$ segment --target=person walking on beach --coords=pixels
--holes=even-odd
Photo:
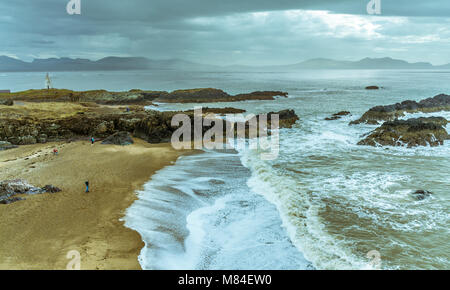
[[[84,192],[89,193],[89,181],[87,181],[85,182],[86,190],[86,191]]]

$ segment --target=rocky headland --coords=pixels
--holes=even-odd
[[[124,104],[150,105],[154,102],[165,103],[198,103],[221,102],[233,102],[251,100],[273,100],[277,97],[287,97],[289,93],[278,91],[260,91],[235,95],[231,95],[219,89],[209,88],[200,88],[198,89],[176,90],[172,92],[162,91],[154,91],[134,89],[126,92],[112,92],[104,90],[78,91],[66,90],[67,89],[32,90],[10,93],[0,93],[0,105],[13,105],[13,101],[40,102],[64,102],[93,103],[111,105],[126,105]]]
[[[92,137],[101,140],[119,132],[128,132],[133,136],[147,141],[151,143],[159,143],[170,142],[172,134],[179,128],[171,125],[172,119],[176,114],[184,113],[191,119],[193,127],[194,112],[162,112],[149,110],[147,111],[142,108],[127,108],[94,104],[89,106],[85,104],[71,103],[45,103],[25,103],[10,107],[0,106],[0,140],[2,149],[11,149],[18,145],[27,145],[39,143],[81,140]],[[272,114],[279,114],[280,127],[290,127],[299,119],[292,109],[279,112],[272,112],[268,114],[269,122]],[[203,126],[204,133],[213,126]],[[219,112],[234,111],[230,109],[218,110]],[[206,110],[207,113],[216,110]],[[112,136],[110,140],[116,140]],[[235,111],[242,112],[236,109]]]

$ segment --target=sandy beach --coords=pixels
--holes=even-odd
[[[0,180],[23,179],[36,186],[51,184],[62,189],[60,193],[24,196],[25,200],[8,205],[0,205],[1,228],[0,233],[0,269],[65,269],[69,260],[66,256],[69,251],[75,250],[81,253],[81,269],[140,269],[137,257],[143,245],[141,238],[138,233],[123,226],[122,218],[126,210],[136,198],[136,192],[149,180],[154,172],[174,162],[184,152],[175,150],[168,144],[153,145],[135,138],[135,144],[128,146],[102,145],[97,143],[93,146],[87,141],[51,143],[22,146],[19,148],[0,152]],[[90,193],[85,193],[84,181],[90,181]],[[53,148],[58,148],[59,152],[57,156],[52,154]]]

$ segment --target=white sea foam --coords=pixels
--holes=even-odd
[[[139,259],[143,269],[310,269],[310,264],[292,244],[281,226],[281,220],[275,207],[257,194],[250,192],[245,183],[249,177],[249,172],[240,163],[237,153],[219,153],[210,151],[199,155],[188,156],[178,160],[176,164],[165,168],[155,174],[139,195],[139,199],[127,210],[126,225],[140,233],[145,243]]]
[[[419,233],[428,234],[445,233],[450,217],[446,205],[446,201],[440,202],[441,196],[435,195],[423,201],[414,201],[411,193],[415,190],[432,184],[417,183],[421,168],[417,166],[422,161],[437,160],[441,165],[439,158],[449,156],[449,144],[434,148],[412,148],[392,147],[376,148],[356,145],[362,134],[373,129],[370,125],[348,127],[348,119],[328,123],[319,117],[306,120],[302,123],[303,130],[292,130],[283,134],[280,155],[280,159],[274,162],[261,161],[256,151],[241,151],[244,165],[251,169],[252,177],[248,183],[251,188],[276,205],[291,240],[315,267],[321,269],[366,269],[368,263],[366,252],[379,249],[383,254],[401,247],[405,251],[404,258],[390,261],[388,256],[383,268],[395,269],[404,267],[408,268],[408,255],[420,251],[427,261],[421,265],[415,264],[413,268],[431,268],[435,260],[432,253],[425,254],[423,248],[426,240],[417,241],[417,245],[411,246],[411,238]],[[438,170],[428,177],[429,180],[446,180],[447,173]],[[412,167],[409,171],[402,167],[402,164]],[[388,164],[393,164],[391,171]],[[441,245],[440,251],[446,247]]]

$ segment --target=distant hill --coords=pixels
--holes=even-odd
[[[302,69],[430,69],[435,67],[432,64],[423,62],[415,63],[411,63],[401,60],[394,59],[387,57],[385,58],[365,58],[361,60],[357,61],[342,61],[323,58],[312,59],[299,63],[291,65],[279,66],[272,66],[272,68],[279,69],[283,69],[283,68],[291,70]]]
[[[278,71],[312,69],[434,69],[450,69],[450,64],[439,66],[433,66],[432,64],[423,62],[411,63],[401,60],[389,58],[367,58],[357,61],[342,61],[323,58],[310,59],[296,64],[272,66],[243,66],[237,65],[231,66],[219,66],[195,63],[179,59],[159,60],[153,60],[142,57],[106,57],[96,61],[78,58],[74,59],[65,57],[61,58],[36,59],[31,62],[27,62],[6,56],[0,56],[0,71],[4,72],[15,71],[39,71],[43,72],[62,71],[89,71],[112,70],[165,70],[208,71],[258,71],[263,70]]]

